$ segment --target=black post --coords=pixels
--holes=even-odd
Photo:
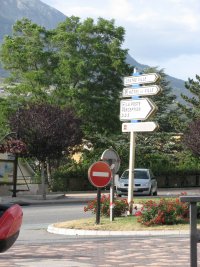
[[[16,197],[17,185],[17,175],[18,161],[18,156],[19,155],[15,154],[14,164],[13,173],[13,192],[12,197]]]
[[[100,218],[101,204],[101,188],[97,188],[97,204],[96,219],[96,224],[99,224],[100,222]]]
[[[190,205],[190,266],[193,267],[197,267],[197,241],[198,237],[197,228],[197,209],[196,202],[191,202]]]
[[[200,197],[198,196],[180,196],[180,200],[183,202],[189,202],[190,206],[190,266],[193,267],[197,267],[197,244],[199,241],[199,236],[197,228],[197,202],[200,202]]]

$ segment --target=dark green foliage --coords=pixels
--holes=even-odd
[[[159,131],[164,132],[173,132],[175,131],[174,126],[174,120],[177,121],[174,119],[177,115],[177,106],[175,100],[176,100],[176,96],[172,94],[172,88],[163,69],[159,70],[156,68],[151,68],[145,69],[145,73],[157,73],[160,75],[161,79],[157,81],[157,84],[162,88],[162,92],[159,94],[151,97],[153,101],[156,105],[158,109],[153,118],[153,120],[158,122],[160,128]]]
[[[88,166],[81,164],[79,164],[71,160],[68,160],[67,164],[61,166],[56,169],[52,174],[52,189],[54,192],[57,191],[61,191],[63,192],[77,190],[75,191],[92,190],[94,189],[91,184],[90,184],[87,176]]]
[[[119,94],[123,87],[121,77],[131,74],[132,70],[126,62],[127,51],[121,48],[124,38],[124,28],[114,26],[114,21],[110,21],[100,18],[96,23],[91,19],[87,19],[82,22],[76,17],[69,17],[54,30],[48,30],[26,19],[19,21],[14,25],[12,36],[5,37],[1,50],[0,57],[4,67],[11,72],[9,83],[13,82],[15,86],[9,87],[9,91],[13,94],[22,96],[29,101],[40,101],[53,103],[60,106],[72,106],[75,110],[78,116],[82,118],[84,132],[89,136],[95,133],[116,132],[120,132],[119,111]]]
[[[186,81],[185,86],[188,91],[188,96],[181,94],[183,95],[181,95],[186,104],[179,104],[179,106],[183,113],[189,121],[191,121],[195,120],[200,117],[200,76],[198,75],[196,75],[196,80],[192,79],[189,78],[187,82]]]

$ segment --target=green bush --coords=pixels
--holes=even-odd
[[[119,199],[121,200],[115,199],[114,202],[114,215],[115,217],[119,217],[129,210],[129,206],[127,200],[125,199]],[[101,200],[101,215],[108,217],[110,216],[110,195],[106,196],[107,195],[102,195]],[[96,214],[97,210],[97,198],[95,198],[95,199],[89,202],[88,202],[87,206],[83,207],[85,212],[90,211],[94,214]]]
[[[189,208],[188,203],[183,203],[177,198],[175,199],[161,199],[157,202],[152,200],[142,203],[143,205],[142,211],[140,216],[137,221],[146,226],[157,225],[170,225],[188,222],[189,218]]]
[[[79,181],[76,189],[74,190],[91,190],[92,187],[88,180],[87,173],[88,170],[83,166],[80,164],[73,161],[59,167],[56,171],[53,172],[52,177],[52,189],[54,192],[59,191],[65,191],[72,190],[70,180],[71,182],[74,178],[75,179]]]

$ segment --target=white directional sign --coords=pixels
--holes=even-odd
[[[156,73],[148,73],[150,74],[145,74],[137,76],[132,76],[124,77],[124,86],[128,86],[134,84],[141,84],[150,83],[154,83],[161,77]]]
[[[141,86],[136,88],[128,87],[124,88],[122,93],[122,97],[140,96],[149,95],[154,95],[158,94],[161,90],[161,87],[157,85],[153,85],[149,86]]]
[[[157,110],[157,108],[153,102],[150,99],[146,98],[143,98],[139,99],[135,99],[121,100],[120,103],[120,119],[121,121],[134,120],[146,120],[153,112]]]
[[[132,132],[130,131],[137,132],[150,132],[154,131],[158,128],[158,124],[155,122],[139,122],[137,123],[122,123],[122,132]]]

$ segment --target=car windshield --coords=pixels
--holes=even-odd
[[[134,173],[134,178],[137,179],[149,179],[147,171],[141,170],[135,170]],[[129,171],[125,171],[121,177],[121,179],[128,179],[129,173]]]

